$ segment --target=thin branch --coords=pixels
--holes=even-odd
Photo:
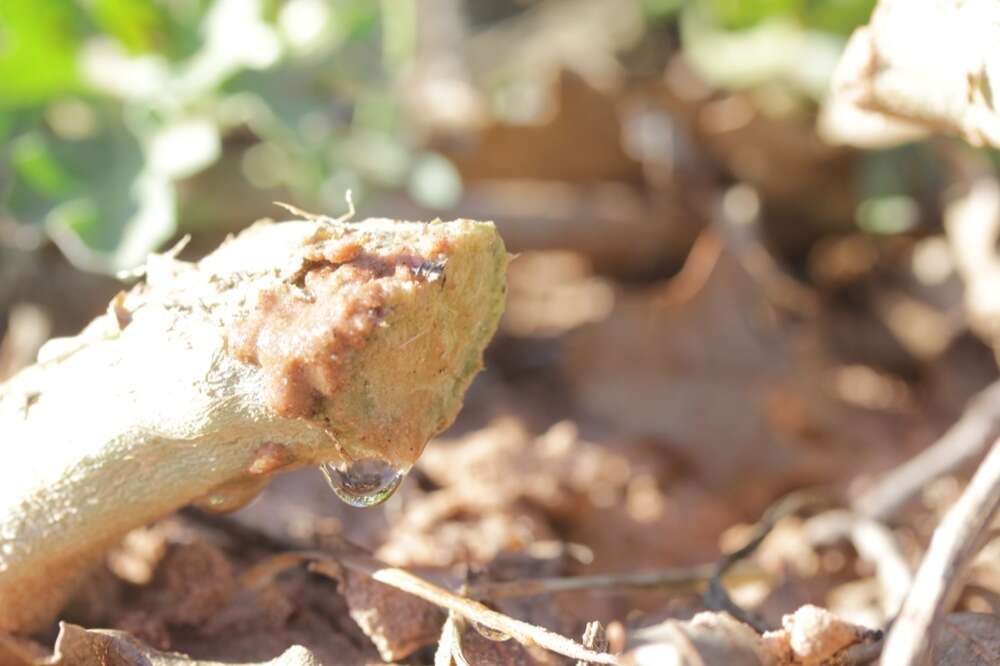
[[[569,658],[600,664],[618,664],[615,655],[588,649],[571,639],[532,624],[512,618],[489,608],[477,601],[459,596],[408,571],[385,564],[360,547],[338,538],[327,551],[302,551],[282,553],[259,563],[244,574],[243,585],[254,588],[261,586],[284,570],[307,561],[310,570],[339,581],[342,575],[342,567],[422,599],[476,624],[511,637],[526,646],[536,645]]]
[[[532,624],[511,618],[487,607],[479,602],[458,596],[405,570],[389,566],[369,555],[363,550],[346,542],[336,545],[332,556],[335,561],[356,572],[365,574],[374,580],[406,592],[483,626],[509,635],[523,645],[536,645],[573,659],[584,660],[599,664],[618,664],[617,658],[613,655],[589,650],[573,640]],[[338,569],[330,567],[329,557],[314,561],[309,569],[332,577],[338,577]]]
[[[673,568],[639,572],[585,576],[542,578],[497,582],[486,582],[469,586],[469,597],[490,599],[534,596],[545,594],[584,590],[612,589],[617,590],[628,588],[669,590],[673,592],[702,592],[715,571],[715,564],[705,564],[686,568]]]
[[[887,638],[883,663],[901,666],[916,666],[923,663],[929,649],[929,634],[932,624],[952,603],[959,592],[965,568],[982,542],[981,537],[987,532],[1000,503],[1000,442],[996,442],[960,498],[938,527],[897,620]]]
[[[882,592],[882,611],[885,618],[895,617],[912,584],[913,575],[912,570],[893,532],[885,525],[847,509],[836,509],[819,514],[805,523],[805,538],[812,547],[829,546],[841,540],[851,541],[859,557],[873,566]]]
[[[810,490],[788,494],[769,507],[755,527],[753,535],[745,545],[733,552],[725,555],[718,561],[704,597],[707,606],[715,610],[724,611],[761,633],[767,630],[762,619],[738,606],[729,596],[722,583],[723,576],[738,562],[751,555],[760,545],[780,520],[788,516],[796,514],[810,508],[828,504],[828,499]]]
[[[962,416],[938,441],[915,457],[894,470],[857,498],[853,503],[854,511],[878,521],[888,520],[897,514],[933,480],[957,470],[983,453],[991,442],[1000,432],[1000,382],[995,382],[978,394],[971,402]]]

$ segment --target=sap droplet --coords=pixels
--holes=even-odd
[[[360,507],[369,507],[384,502],[393,494],[403,480],[405,473],[383,460],[376,458],[367,458],[347,463],[336,464],[326,463],[319,466],[330,486],[340,499],[351,506]]]

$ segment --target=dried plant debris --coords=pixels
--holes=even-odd
[[[601,571],[623,571],[633,568],[706,560],[714,556],[717,534],[737,518],[732,511],[694,484],[678,476],[658,446],[640,440],[603,444],[583,440],[575,424],[564,420],[537,437],[515,418],[502,418],[460,440],[434,443],[419,463],[419,469],[433,485],[433,490],[410,498],[401,512],[393,518],[378,554],[396,564],[446,566],[467,561],[486,564],[505,551],[521,550],[562,537],[568,542],[585,544]],[[688,537],[680,543],[670,535],[683,525]]]
[[[192,659],[181,653],[156,651],[124,631],[87,629],[72,624],[61,623],[54,655],[38,658],[21,649],[8,639],[0,638],[0,661],[11,666],[81,666],[89,664],[100,664],[104,666],[135,666],[140,663],[152,666],[223,666],[223,662]],[[321,666],[323,661],[310,651],[299,645],[293,645],[276,658],[262,662],[246,663],[245,666]],[[224,664],[234,664],[230,660]]]
[[[631,638],[633,645],[626,654],[623,662],[637,666],[671,664],[696,666],[703,665],[766,666],[830,666],[836,663],[837,656],[851,646],[868,641],[878,640],[881,634],[846,622],[815,606],[803,606],[792,615],[786,616],[783,621],[784,628],[761,636],[750,627],[736,620],[726,613],[699,613],[688,621],[669,620],[635,632]]]
[[[1000,619],[995,614],[966,612],[949,614],[940,621],[933,631],[930,655],[931,663],[942,666],[983,666],[1000,663]]]
[[[445,616],[440,609],[424,601],[364,576],[348,572],[343,576],[341,590],[347,603],[351,617],[372,641],[383,659],[389,661],[405,658],[417,650],[437,641]]]
[[[761,643],[760,636],[750,627],[737,621],[727,614],[706,612],[697,615],[688,622],[672,620],[637,632],[632,638],[633,646],[625,653],[624,663],[634,666],[650,666],[674,663],[683,666],[696,666],[700,664],[729,664],[733,666],[773,666],[772,657]]]
[[[848,647],[861,642],[878,640],[882,636],[880,632],[870,630],[844,621],[823,608],[807,605],[799,608],[794,614],[786,615],[782,620],[783,629],[766,633],[762,639],[767,648],[775,657],[778,664],[817,666],[831,662],[834,656]]]

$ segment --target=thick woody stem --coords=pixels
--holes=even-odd
[[[321,221],[255,225],[195,265],[162,256],[150,259],[145,282],[112,302],[108,312],[75,338],[49,342],[37,362],[0,388],[0,631],[28,632],[51,620],[93,562],[127,531],[196,501],[209,509],[234,510],[254,496],[273,472],[305,465],[376,458],[404,471],[416,460],[427,440],[452,421],[502,312],[506,253],[492,224],[463,221],[425,224],[372,220],[354,224]]]

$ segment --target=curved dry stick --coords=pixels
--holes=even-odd
[[[762,618],[756,613],[745,610],[733,602],[723,584],[723,578],[737,563],[750,556],[760,546],[780,520],[808,509],[824,506],[829,503],[829,498],[816,491],[803,490],[793,492],[780,498],[768,508],[755,526],[749,540],[737,550],[723,555],[716,564],[703,597],[707,607],[715,611],[723,611],[762,634],[768,630]]]
[[[309,564],[310,570],[335,580],[341,580],[345,568],[412,595],[448,611],[450,618],[454,615],[510,637],[527,646],[536,645],[561,655],[598,664],[618,664],[615,655],[590,649],[569,638],[540,627],[515,619],[493,610],[474,600],[456,594],[403,569],[391,566],[379,560],[364,549],[343,539],[335,538],[328,546],[328,550],[302,550],[279,553],[257,563],[242,575],[241,582],[246,589],[261,589],[281,573],[304,562]]]
[[[929,637],[932,624],[952,603],[959,592],[965,567],[981,545],[982,537],[987,531],[1000,504],[1000,440],[994,445],[966,489],[935,531],[930,547],[922,562],[902,609],[886,640],[882,663],[903,666],[917,666],[924,663],[929,649]]]
[[[341,541],[331,553],[309,553],[315,559],[310,566],[311,570],[339,580],[341,565],[368,576],[372,579],[410,594],[484,627],[509,636],[523,645],[535,645],[573,659],[588,661],[597,664],[618,664],[618,659],[613,655],[588,649],[571,639],[538,626],[512,618],[489,608],[477,601],[456,595],[405,570],[385,564],[358,547]]]
[[[996,382],[977,394],[959,420],[942,435],[936,442],[913,458],[896,468],[857,498],[852,504],[856,512],[878,521],[884,521],[893,517],[930,482],[939,477],[955,471],[984,452],[990,443],[1000,432],[1000,382]]]
[[[220,510],[235,509],[261,489],[272,472],[307,465],[375,457],[405,470],[417,459],[426,441],[453,419],[502,312],[507,254],[492,224],[463,221],[431,224],[370,220],[361,223],[303,222],[255,225],[195,265],[166,256],[151,258],[145,283],[114,299],[110,310],[75,338],[48,343],[38,362],[0,388],[0,632],[29,632],[51,620],[93,562],[127,531],[196,501]]]

